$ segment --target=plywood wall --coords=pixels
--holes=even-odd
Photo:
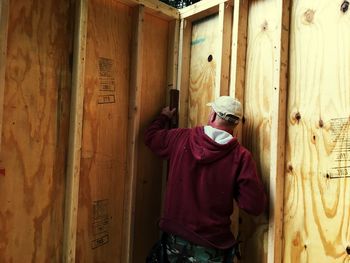
[[[62,262],[62,246],[64,207],[65,175],[66,158],[68,143],[68,130],[71,77],[70,56],[72,50],[73,34],[72,30],[74,5],[69,1],[24,1],[9,1],[9,18],[8,23],[7,54],[5,68],[4,102],[2,137],[1,158],[2,173],[0,179],[0,197],[2,204],[0,215],[0,262]],[[2,36],[7,34],[3,31]]]
[[[124,184],[126,173],[127,139],[127,124],[129,93],[130,52],[131,34],[131,14],[130,7],[113,1],[89,1],[88,14],[86,60],[84,108],[81,163],[78,216],[76,262],[119,262],[121,257],[123,212]]]
[[[207,103],[215,99],[215,81],[217,68],[222,65],[217,65],[221,60],[221,55],[218,49],[220,45],[219,33],[217,29],[219,26],[219,17],[218,13],[213,15],[192,23],[191,51],[190,74],[189,99],[189,127],[193,127],[197,125],[206,124],[208,120],[207,117],[211,108],[205,106]]]
[[[242,212],[240,216],[240,230],[242,242],[242,262],[279,262],[281,235],[277,227],[281,226],[279,220],[281,209],[276,201],[282,198],[279,194],[283,188],[279,180],[280,176],[279,171],[284,168],[284,160],[283,156],[284,142],[279,146],[278,141],[284,138],[284,127],[279,127],[285,117],[283,97],[286,89],[286,82],[280,82],[281,75],[286,76],[286,55],[281,56],[282,49],[288,49],[284,42],[288,43],[288,37],[282,41],[282,29],[283,5],[288,6],[280,1],[270,0],[268,1],[251,1],[249,7],[246,67],[246,83],[244,93],[244,107],[243,144],[253,153],[263,180],[270,204],[264,214],[258,217],[251,217]],[[283,27],[283,31],[288,30],[288,20]]]
[[[53,1],[30,0],[18,1],[0,1],[0,108],[1,131],[0,176],[0,196],[4,206],[0,213],[0,262],[124,262],[143,262],[149,249],[159,236],[157,221],[160,215],[163,168],[161,160],[152,155],[143,143],[143,130],[166,104],[168,93],[168,84],[174,85],[175,66],[168,67],[169,61],[175,62],[174,43],[178,14],[176,9],[154,1],[130,1],[96,0],[83,1],[64,0],[57,3]],[[83,105],[78,96],[85,93]],[[136,258],[132,261],[130,256],[133,252]],[[74,24],[78,25],[74,33]]]
[[[140,132],[138,135],[139,145],[137,171],[136,191],[134,247],[133,255],[134,259],[133,262],[144,262],[149,250],[159,237],[158,221],[160,218],[162,194],[162,182],[163,164],[161,160],[153,154],[143,143],[143,133],[145,128],[160,112],[162,108],[166,106],[166,100],[168,95],[167,78],[168,47],[169,29],[169,22],[145,13],[144,17],[142,38],[143,36],[142,76],[140,106]]]
[[[350,21],[349,11],[341,10],[342,1],[325,1],[294,1],[292,7],[290,65],[290,86],[288,94],[286,167],[284,205],[284,241],[283,262],[318,262],[322,263],[337,262],[349,262],[350,234],[349,228],[350,220],[349,138],[350,87],[349,82],[350,43],[349,31]]]

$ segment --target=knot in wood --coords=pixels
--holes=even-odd
[[[323,120],[321,118],[319,121],[319,126],[321,129],[324,125]]]
[[[298,111],[295,115],[295,119],[299,122],[301,118],[301,115]]]
[[[345,2],[344,0],[341,6],[341,11],[344,13],[348,11],[349,5],[349,1],[345,0]]]
[[[347,254],[350,255],[350,246],[347,246],[346,249]]]
[[[264,31],[268,30],[268,22],[265,20],[262,25],[262,31]]]
[[[309,24],[313,22],[314,18],[315,10],[313,10],[309,9],[305,11],[304,16],[305,21]]]

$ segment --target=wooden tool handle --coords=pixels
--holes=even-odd
[[[175,108],[177,109],[173,117],[170,121],[170,129],[179,127],[178,126],[178,113],[179,95],[179,91],[175,89],[170,89],[170,104],[169,106],[171,110]]]

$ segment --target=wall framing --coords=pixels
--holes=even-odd
[[[310,158],[320,158],[328,163],[321,150],[319,139],[330,139],[332,114],[324,110],[329,107],[347,117],[348,73],[348,36],[344,33],[349,24],[349,12],[340,8],[339,3],[329,0],[324,1],[324,6],[302,0],[299,5],[289,0],[250,1],[246,0],[204,0],[178,11],[156,0],[95,0],[103,9],[99,14],[98,26],[95,36],[107,36],[103,20],[103,12],[108,13],[108,6],[118,5],[116,13],[109,16],[109,25],[117,25],[105,39],[113,47],[124,48],[128,52],[109,53],[117,61],[121,56],[126,64],[114,73],[123,80],[123,88],[114,93],[124,98],[121,111],[126,114],[122,127],[123,145],[113,141],[123,157],[117,160],[119,169],[112,170],[113,182],[123,194],[119,200],[121,219],[113,209],[114,220],[123,222],[112,230],[125,242],[115,241],[118,252],[112,255],[122,262],[138,262],[149,248],[158,236],[156,222],[161,206],[160,190],[165,188],[166,165],[152,156],[142,142],[142,135],[146,126],[169,101],[169,89],[180,90],[179,113],[179,127],[192,127],[204,119],[190,120],[197,112],[205,116],[204,97],[194,95],[191,79],[193,72],[193,30],[202,20],[217,15],[216,67],[212,85],[207,86],[211,96],[228,95],[236,97],[244,103],[244,119],[237,131],[238,138],[253,154],[258,163],[269,198],[269,210],[261,217],[253,218],[235,209],[233,232],[243,240],[243,256],[241,263],[292,262],[295,253],[301,258],[314,254],[302,226],[301,236],[286,228],[292,225],[288,220],[291,190],[299,174],[307,178],[299,184],[311,181],[318,192],[304,197],[322,201],[313,206],[316,224],[308,217],[308,227],[319,224],[320,234],[314,228],[312,234],[320,235],[328,256],[333,248],[345,261],[349,239],[348,231],[340,228],[341,237],[335,240],[336,246],[328,245],[321,226],[322,219],[331,225],[323,215],[322,204],[327,202],[324,192],[337,186],[346,196],[348,183],[345,177],[337,185],[330,178],[309,177],[301,163],[294,164],[296,158],[291,151],[297,131],[307,133],[306,142],[312,141]],[[87,192],[91,195],[105,191],[106,180],[96,192],[90,185],[100,183],[102,176],[90,181],[82,160],[90,158],[88,150],[82,154],[84,139],[83,126],[86,122],[93,123],[87,134],[93,138],[97,133],[98,118],[109,116],[122,119],[115,108],[94,113],[94,100],[97,96],[98,77],[93,65],[89,68],[93,81],[86,83],[88,24],[92,0],[60,1],[55,10],[53,0],[41,1],[43,7],[34,5],[32,1],[26,0],[18,5],[14,1],[2,0],[0,4],[0,136],[0,186],[3,199],[18,205],[27,221],[33,223],[28,232],[34,244],[14,233],[22,245],[27,243],[25,254],[35,260],[46,259],[50,253],[65,263],[79,262],[79,255],[94,254],[87,260],[103,260],[103,254],[109,250],[90,251],[91,238],[87,235],[79,240],[86,245],[77,248],[77,240],[92,224],[79,220],[79,213],[85,209],[90,211],[85,215],[91,216],[92,199],[84,199]],[[300,87],[319,99],[317,120],[306,119],[308,112]],[[327,93],[325,85],[335,85],[339,94],[324,105],[327,96],[310,90],[314,81]],[[14,216],[9,204],[0,215],[5,237],[18,221],[5,220]],[[48,249],[42,240],[46,240],[53,221],[58,226],[55,235],[56,240],[63,240],[63,244],[52,243]],[[31,147],[43,158],[49,153],[48,161],[35,167],[34,158],[29,155]],[[68,25],[59,27],[60,16],[75,21],[74,38]],[[306,32],[310,32],[325,42],[323,54]],[[328,61],[342,66],[330,68],[326,64],[324,72],[316,62],[322,61],[322,56],[328,57]],[[344,223],[349,217],[347,198],[339,198],[343,207]],[[29,198],[14,198],[9,189],[18,191],[19,185]],[[49,37],[39,25],[48,22],[53,33]],[[45,198],[41,199],[36,188],[44,182]],[[9,254],[2,253],[0,239],[0,261],[12,260]],[[93,46],[105,50],[96,39],[90,51],[99,57]],[[327,34],[340,38],[337,43],[327,40]],[[121,45],[116,44],[119,35],[128,37]],[[331,47],[337,50],[337,60],[329,55]],[[43,121],[44,127],[54,127],[58,130],[36,128]],[[327,24],[325,12],[330,12],[332,18]],[[64,32],[65,37],[53,39],[57,33]],[[86,93],[93,103],[85,104]],[[37,206],[30,207],[28,203],[38,201]],[[334,145],[326,145],[327,154]],[[85,202],[83,208],[78,206],[81,199]],[[314,72],[305,67],[309,62]],[[31,87],[28,83],[38,85],[38,89]],[[320,78],[312,78],[316,71]],[[289,80],[290,64],[293,71]],[[341,96],[341,107],[336,104]],[[56,193],[60,202],[53,200]],[[159,36],[152,31],[154,25]],[[41,226],[40,220],[49,222]],[[311,56],[318,51],[320,56]],[[48,17],[49,10],[54,16]],[[64,216],[64,224],[59,220]],[[157,76],[156,67],[161,73]]]
[[[71,263],[75,262],[76,237],[77,225],[78,201],[79,182],[82,135],[83,111],[84,87],[85,58],[86,46],[87,12],[87,0],[79,0],[77,3],[77,9],[74,48],[73,66],[72,87],[71,112],[71,120],[69,140],[69,146],[67,170],[67,178],[65,212],[65,218],[63,262],[67,263]]]

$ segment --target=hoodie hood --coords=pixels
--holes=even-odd
[[[207,135],[206,135],[204,131],[204,127],[197,127],[192,129],[190,134],[189,141],[191,151],[193,155],[198,162],[205,163],[210,163],[218,159],[223,157],[232,151],[236,147],[239,145],[238,141],[236,137],[234,137],[225,144],[220,144],[212,139]]]

